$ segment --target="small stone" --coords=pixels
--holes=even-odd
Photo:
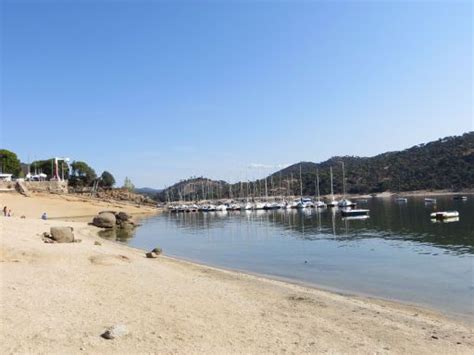
[[[101,246],[102,245],[99,241],[95,241],[94,244],[94,245]]]
[[[151,252],[156,253],[154,254],[160,255],[162,253],[162,249],[158,247],[154,248]]]
[[[438,337],[433,335],[431,337],[432,339],[436,339],[437,341]]]
[[[81,351],[85,351],[85,348],[83,347],[80,348]]]
[[[101,336],[102,337],[109,340],[124,336],[128,334],[129,332],[126,326],[122,324],[118,324],[111,327],[106,330]]]
[[[157,258],[158,256],[157,254],[152,251],[147,253],[146,252],[146,257],[149,258]]]

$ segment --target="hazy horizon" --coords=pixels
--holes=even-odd
[[[145,1],[138,3],[101,1],[87,2],[7,1],[1,3],[1,100],[0,147],[15,151],[23,163],[62,155],[87,162],[100,174],[104,169],[113,173],[119,186],[128,175],[137,187],[160,188],[191,176],[202,176],[230,181],[252,179],[301,161],[320,162],[339,155],[372,156],[389,151],[397,151],[448,136],[459,135],[473,130],[472,106],[472,3],[467,1],[427,3],[391,2],[286,2],[178,3]]]

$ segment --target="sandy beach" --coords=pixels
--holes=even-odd
[[[143,251],[98,238],[98,229],[83,222],[62,220],[77,216],[92,215],[100,210],[119,207],[96,201],[89,202],[69,196],[37,196],[29,198],[14,194],[1,194],[1,204],[11,206],[16,216],[8,218],[0,217],[1,239],[0,260],[1,282],[1,313],[0,350],[1,354],[18,353],[127,353],[181,353],[289,353],[414,354],[466,354],[474,351],[474,325],[427,309],[369,298],[343,295],[236,272],[226,271],[161,256],[155,259],[146,259]],[[40,236],[52,226],[72,226],[76,237],[82,239],[82,243],[60,244],[45,244]],[[114,340],[106,340],[100,336],[106,328],[118,324],[124,324],[130,333]],[[44,208],[57,219],[44,221],[38,218]],[[121,206],[125,212],[138,213],[142,208]]]

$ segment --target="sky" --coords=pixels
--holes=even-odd
[[[112,172],[120,186],[127,175],[136,186],[164,187],[191,176],[203,176],[231,181],[253,179],[300,161],[323,161],[335,155],[372,156],[386,151],[401,150],[417,144],[474,130],[473,111],[472,3],[468,1],[112,1],[105,0],[46,1],[1,0],[0,147],[14,151],[23,162],[59,156],[88,162],[99,174],[104,170]]]

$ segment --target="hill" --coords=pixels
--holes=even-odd
[[[448,137],[400,151],[383,153],[372,157],[342,156],[333,157],[321,163],[305,162],[297,163],[274,173],[267,177],[266,182],[268,195],[300,195],[300,189],[299,177],[301,168],[303,195],[314,195],[316,190],[316,171],[319,171],[321,194],[328,194],[330,190],[330,167],[333,168],[335,194],[342,192],[342,163],[344,161],[348,193],[371,193],[388,191],[397,192],[420,190],[434,190],[449,189],[455,191],[465,189],[474,188],[474,132],[469,132],[459,136]],[[200,177],[184,180],[159,193],[158,198],[163,201],[169,199],[174,200],[180,196],[189,200],[205,198],[222,198],[242,196],[265,196],[265,179],[249,182],[243,182],[231,185],[223,181],[216,181]]]
[[[158,189],[146,187],[142,187],[144,188],[136,188],[134,189],[134,193],[150,197],[150,198],[155,199],[156,195],[163,189]]]

